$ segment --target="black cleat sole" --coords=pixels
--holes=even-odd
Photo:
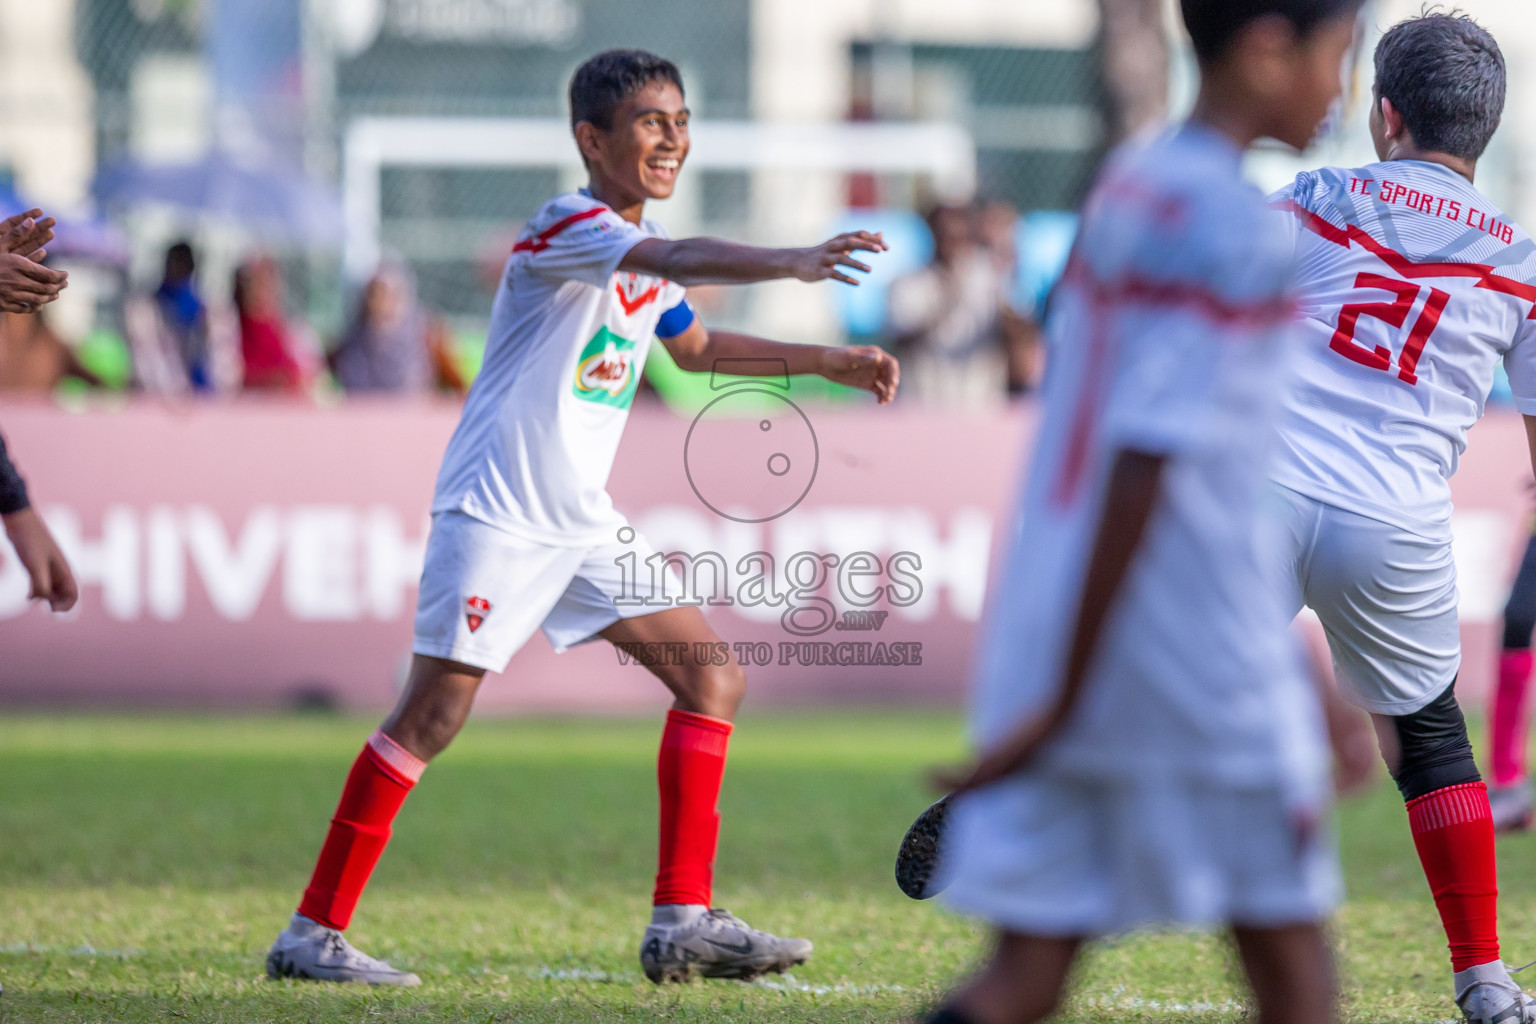
[[[897,884],[903,893],[913,900],[927,900],[939,894],[945,886],[938,880],[938,866],[944,850],[945,827],[950,806],[950,797],[946,796],[926,809],[911,826],[902,840],[895,863],[895,876]]]

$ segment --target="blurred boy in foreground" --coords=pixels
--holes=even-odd
[[[959,780],[948,863],[951,904],[996,926],[991,961],[949,998],[930,1024],[1026,1024],[1052,1014],[1083,940],[1155,923],[1229,926],[1265,1024],[1317,1024],[1335,1019],[1331,962],[1321,923],[1341,894],[1337,861],[1325,824],[1330,798],[1327,750],[1331,732],[1348,780],[1365,771],[1373,756],[1370,729],[1329,694],[1325,715],[1298,655],[1270,553],[1265,471],[1293,319],[1290,249],[1259,193],[1240,179],[1241,154],[1261,136],[1305,148],[1340,91],[1340,64],[1352,44],[1359,0],[1182,0],[1202,72],[1201,93],[1188,123],[1112,155],[1085,209],[1083,226],[1049,324],[1058,342],[1017,533],[980,654],[972,727],[984,754]]]

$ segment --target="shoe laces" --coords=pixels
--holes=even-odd
[[[768,938],[767,934],[752,927],[724,908],[712,908],[705,913],[704,920],[714,923],[715,928],[727,927],[738,930],[750,936]]]
[[[383,964],[352,946],[340,931],[331,929],[326,932],[325,943],[325,950],[328,955],[351,967],[370,968]]]

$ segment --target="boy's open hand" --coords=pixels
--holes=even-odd
[[[1026,767],[1055,732],[1060,723],[1060,716],[1053,712],[1027,718],[1013,732],[966,765],[936,769],[929,779],[937,790],[957,795],[983,788],[1001,780]]]
[[[830,279],[853,285],[861,282],[838,268],[845,267],[867,273],[871,268],[866,264],[852,258],[850,254],[856,251],[881,252],[889,249],[881,234],[860,231],[840,235],[818,246],[801,251],[793,274],[798,280],[809,283]]]
[[[1325,716],[1330,743],[1334,757],[1334,783],[1336,792],[1342,796],[1356,795],[1368,789],[1375,780],[1381,759],[1378,753],[1377,735],[1369,715],[1349,704],[1330,688],[1325,698]]]
[[[843,385],[869,391],[877,397],[879,404],[887,404],[895,397],[899,384],[900,369],[896,358],[878,346],[855,346],[846,348],[830,347],[824,350],[820,374],[827,379]]]

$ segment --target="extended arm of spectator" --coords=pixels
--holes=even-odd
[[[54,611],[67,611],[78,600],[78,587],[68,564],[46,525],[31,507],[24,482],[9,459],[3,438],[0,438],[0,520],[19,560],[28,573],[31,585],[29,594],[32,598],[46,600]]]

